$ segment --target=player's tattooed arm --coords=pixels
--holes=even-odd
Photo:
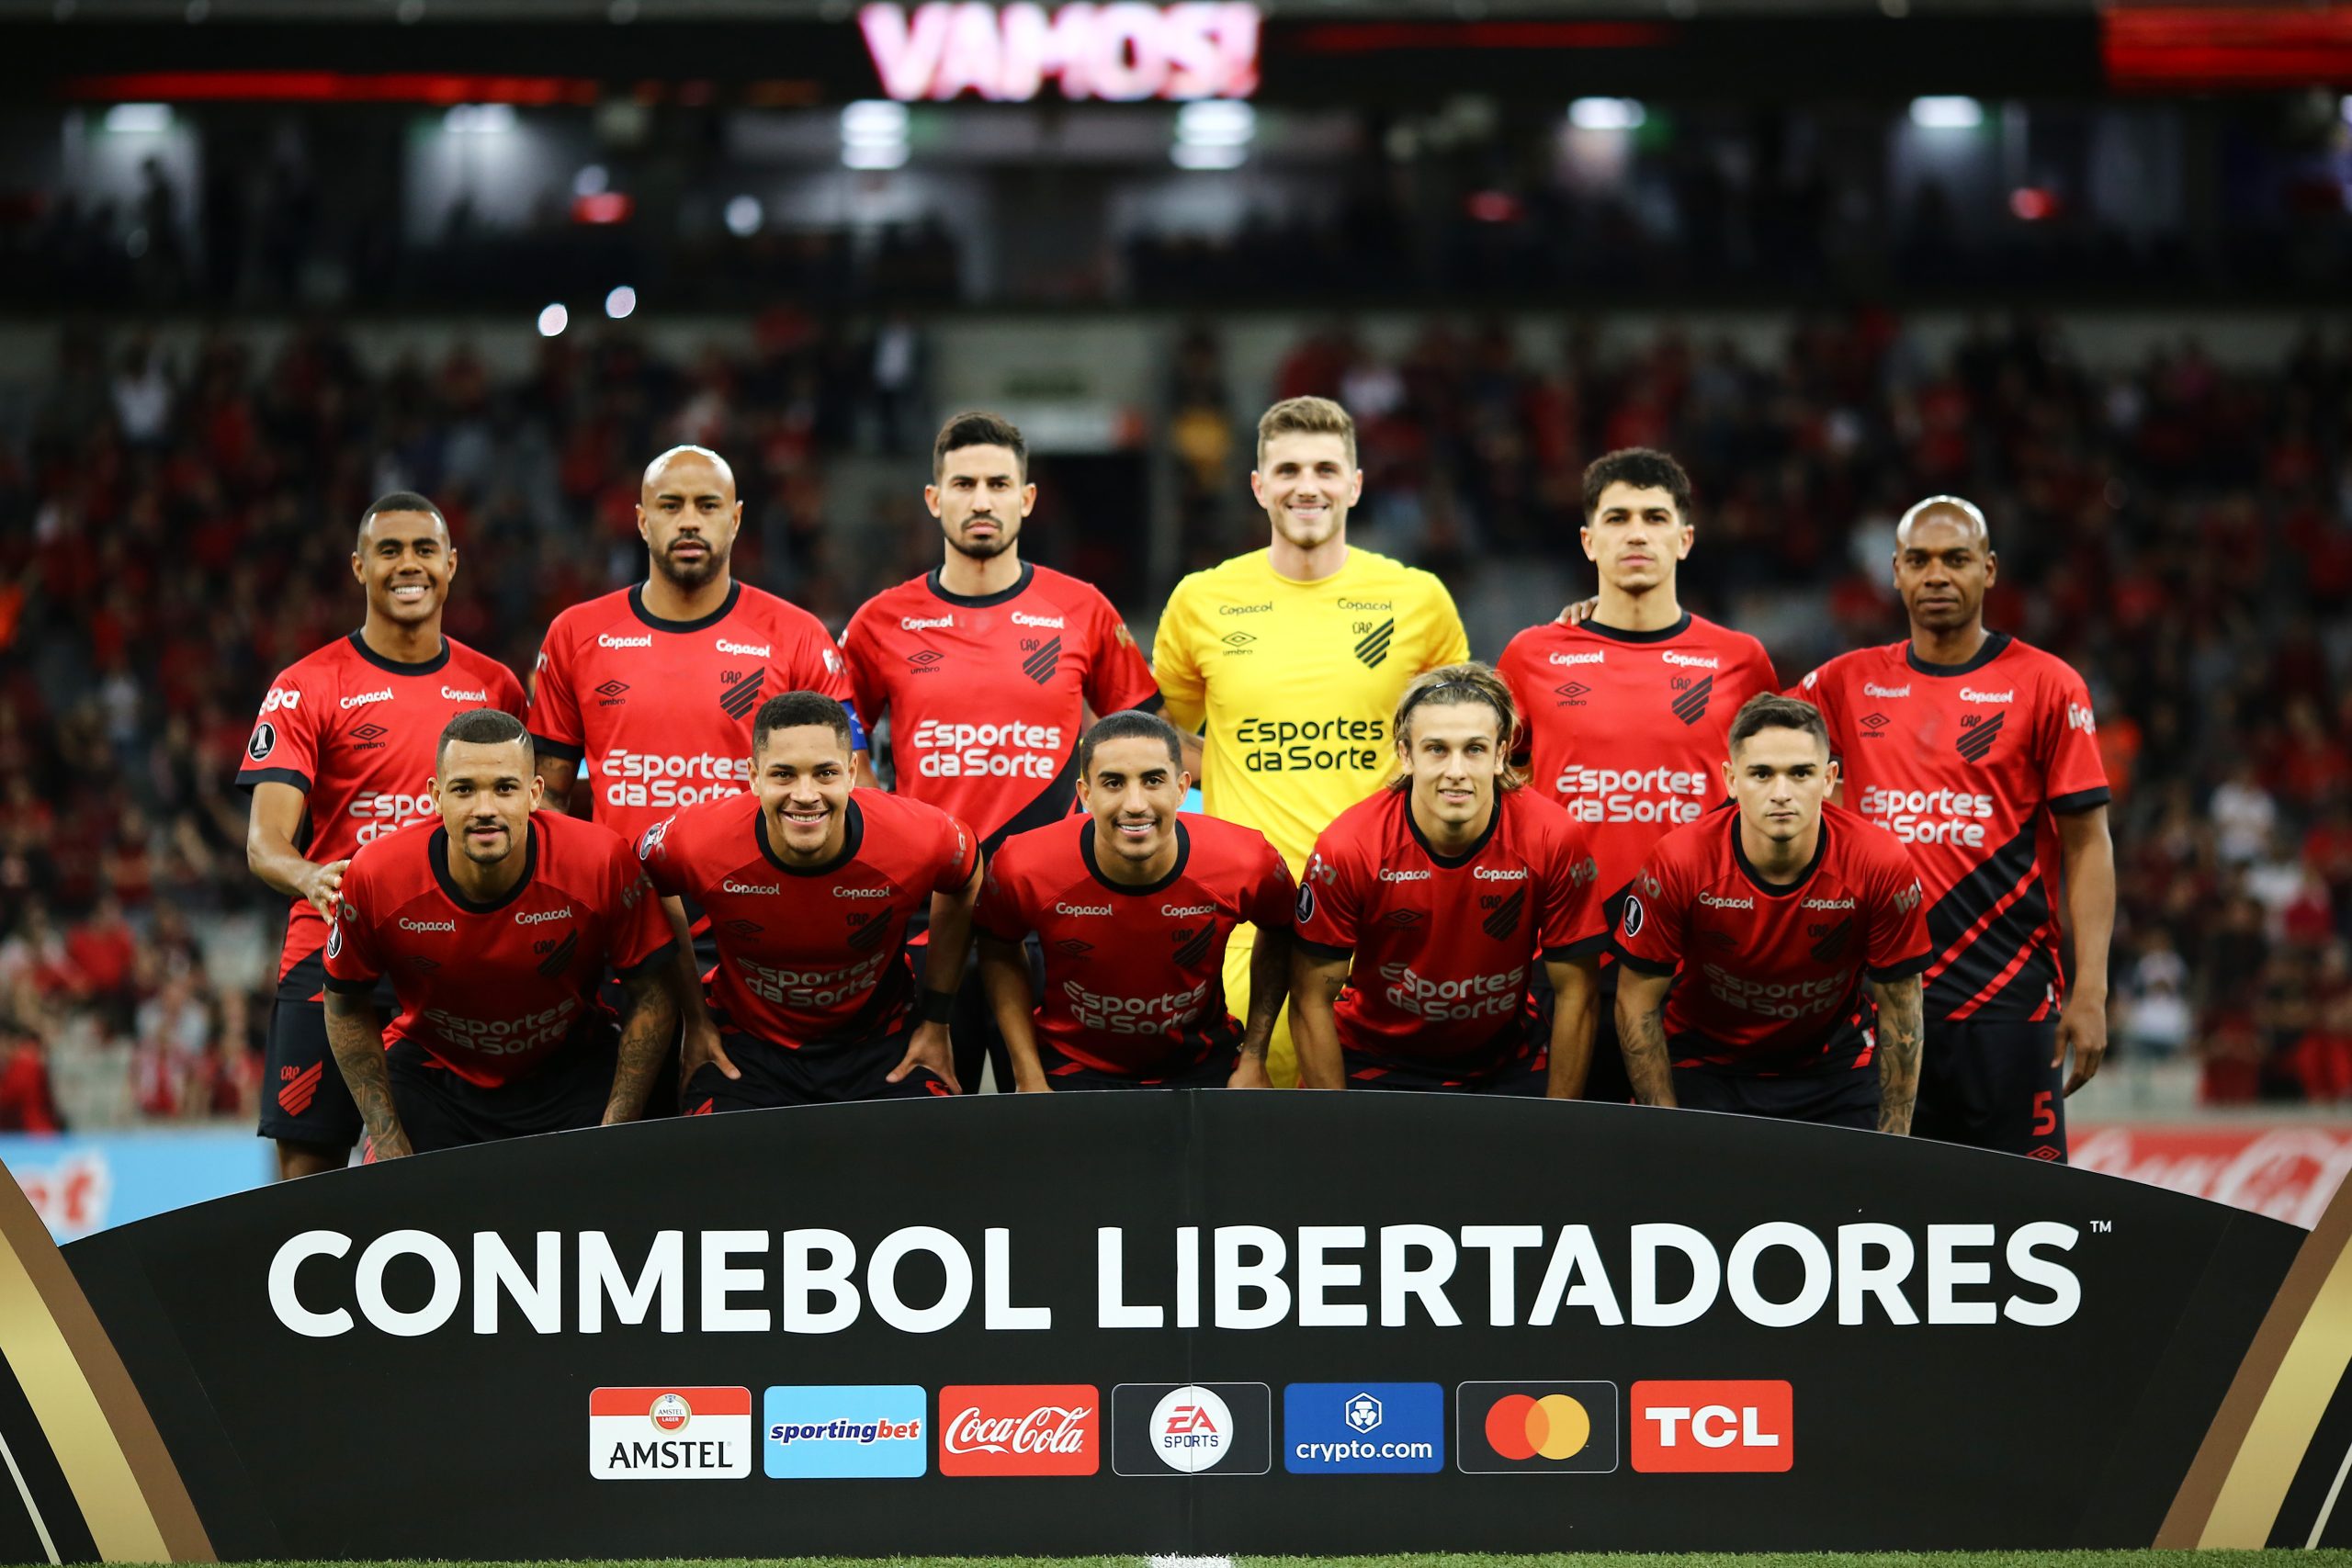
[[[1228,1088],[1272,1088],[1265,1063],[1272,1035],[1289,989],[1294,943],[1291,931],[1282,927],[1259,928],[1250,961],[1250,998],[1237,1069],[1228,1081]]]
[[[571,793],[577,775],[579,764],[576,760],[553,756],[541,749],[536,755],[536,770],[544,788],[537,809],[560,816],[569,815]]]
[[[639,1120],[663,1065],[670,1044],[678,1038],[678,1020],[671,966],[666,964],[643,965],[623,979],[623,1020],[615,1080],[603,1120],[605,1126]]]
[[[1588,1078],[1597,1028],[1598,958],[1546,961],[1545,967],[1555,996],[1546,1094],[1548,1098],[1573,1100],[1581,1098]]]
[[[369,996],[346,994],[329,987],[325,994],[325,1022],[329,1043],[347,1089],[366,1127],[375,1162],[408,1156],[413,1150],[393,1105],[380,1016]]]
[[[1905,1136],[1910,1133],[1920,1073],[1924,1033],[1921,978],[1917,975],[1890,982],[1869,982],[1877,1009],[1877,1045],[1880,1066],[1881,1103],[1878,1130]]]
[[[1671,1059],[1663,1027],[1663,1010],[1672,976],[1643,974],[1627,965],[1621,969],[1615,1018],[1629,1080],[1639,1104],[1675,1107],[1678,1103],[1673,1087]]]
[[[1352,954],[1336,953],[1294,942],[1290,971],[1291,1028],[1304,1088],[1339,1089],[1346,1088],[1343,1055],[1337,1032],[1334,1007],[1348,980]]]
[[[978,933],[979,974],[1012,1067],[1016,1092],[1045,1092],[1052,1088],[1045,1076],[1035,1036],[1030,968],[1023,945],[983,931]]]

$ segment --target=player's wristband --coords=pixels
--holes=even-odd
[[[922,1021],[927,1023],[948,1023],[952,1018],[956,993],[951,990],[935,990],[927,988],[922,992],[919,1013]]]

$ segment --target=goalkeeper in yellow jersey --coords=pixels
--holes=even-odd
[[[1469,658],[1465,631],[1449,593],[1434,575],[1347,544],[1347,516],[1363,490],[1352,420],[1337,402],[1315,396],[1277,402],[1260,420],[1251,490],[1272,522],[1271,546],[1183,578],[1172,593],[1155,635],[1154,671],[1170,717],[1182,729],[1204,731],[1202,785],[1205,813],[1260,829],[1299,875],[1323,828],[1384,782],[1395,756],[1389,721],[1404,686],[1421,672]],[[1235,934],[1226,954],[1225,981],[1230,1006],[1247,1008],[1252,932]],[[1295,1086],[1297,1067],[1286,1016],[1278,1023],[1268,1057],[1268,1072],[1276,1086]]]

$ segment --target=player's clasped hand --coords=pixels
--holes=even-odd
[[[1239,1056],[1236,1066],[1227,1082],[1227,1089],[1269,1089],[1272,1087],[1264,1056],[1245,1050]]]
[[[349,858],[316,865],[305,881],[303,891],[305,897],[331,923],[336,919],[340,890],[345,872],[350,863]]]
[[[741,1072],[726,1054],[717,1026],[704,1014],[700,1019],[689,1019],[685,1026],[682,1043],[680,1091],[682,1098],[695,1073],[706,1063],[715,1065],[723,1076],[730,1080],[741,1079]]]
[[[927,1067],[944,1083],[951,1093],[963,1092],[954,1071],[952,1045],[947,1025],[923,1022],[912,1030],[907,1050],[899,1064],[886,1077],[890,1084],[900,1083],[916,1067]]]

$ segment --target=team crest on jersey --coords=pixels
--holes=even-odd
[[[1487,934],[1497,940],[1508,939],[1516,930],[1526,903],[1526,887],[1522,886],[1507,896],[1487,895],[1482,897],[1482,905],[1490,899],[1496,901],[1481,926]]]
[[[1813,922],[1807,926],[1807,934],[1816,939],[1811,950],[1811,955],[1815,962],[1833,963],[1845,950],[1853,928],[1853,919],[1849,918],[1835,922]]]
[[[266,721],[258,723],[251,737],[246,750],[249,760],[259,762],[271,754],[277,742],[277,736],[274,725]]]
[[[850,928],[849,945],[854,952],[867,953],[880,945],[892,931],[893,923],[886,912],[868,913],[854,911],[847,916]]]
[[[1368,668],[1376,668],[1385,661],[1392,646],[1395,622],[1393,616],[1368,630],[1354,646],[1353,655]]]
[[[1706,713],[1712,694],[1713,677],[1710,674],[1692,680],[1686,677],[1676,677],[1674,683],[1680,688],[1671,701],[1671,711],[1687,726],[1695,725]]]
[[[1174,962],[1181,966],[1190,966],[1204,961],[1214,942],[1216,928],[1213,922],[1195,931],[1177,931],[1171,934],[1179,943],[1173,955]]]
[[[1961,756],[1973,763],[1980,763],[1994,747],[2003,728],[2005,711],[1981,720],[1973,715],[1962,717],[1962,730],[1954,747]]]
[[[1036,639],[1023,639],[1024,649],[1029,649],[1022,662],[1023,672],[1038,684],[1043,685],[1050,682],[1056,671],[1061,649],[1061,638],[1056,635],[1039,646],[1028,648]]]
[[[722,672],[719,705],[729,717],[739,722],[746,720],[761,702],[766,671],[762,668],[747,672],[730,671]]]

